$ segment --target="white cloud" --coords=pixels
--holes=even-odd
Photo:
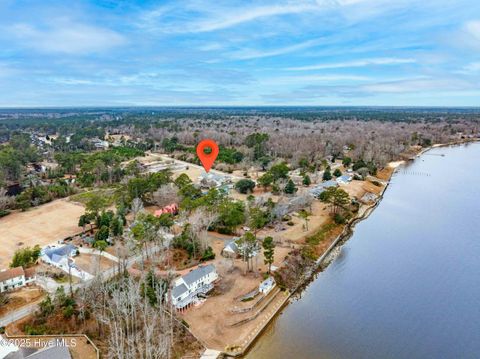
[[[475,39],[479,41],[480,41],[480,20],[475,20],[477,21],[471,21],[467,22],[464,26],[464,30],[468,33]]]
[[[50,52],[72,54],[83,54],[95,52],[101,52],[126,43],[125,37],[111,30],[95,26],[76,23],[70,21],[62,20],[57,22],[52,19],[51,21],[54,25],[47,27],[37,27],[23,23],[17,23],[10,28],[10,32],[18,39],[18,43],[24,46],[35,49],[42,52]]]
[[[325,69],[346,68],[359,67],[363,67],[373,65],[391,65],[411,63],[415,63],[417,60],[410,58],[373,58],[369,59],[365,59],[357,60],[346,62],[328,63],[313,65],[297,67],[293,67],[287,68],[287,70],[298,71],[304,71]]]
[[[319,75],[309,76],[305,75],[299,76],[279,76],[272,78],[259,79],[257,83],[264,85],[309,85],[320,82],[326,82],[330,83],[334,82],[351,81],[369,81],[372,79],[366,76],[348,75],[327,74],[325,75]]]
[[[480,72],[480,62],[473,62],[463,67],[463,70],[468,73],[473,72]]]
[[[262,58],[276,56],[286,54],[313,47],[320,44],[322,40],[310,40],[293,45],[275,49],[262,51],[251,49],[245,49],[229,53],[227,57],[238,60],[245,60],[249,59]]]
[[[319,10],[321,10],[323,1],[316,2],[309,0],[298,0],[274,5],[250,7],[221,6],[215,5],[194,6],[190,3],[184,2],[182,8],[169,6],[162,6],[144,13],[140,17],[141,21],[137,25],[142,28],[148,28],[152,31],[160,31],[176,33],[197,33],[210,32],[229,28],[259,19],[292,14],[297,14]],[[191,12],[198,13],[199,20],[189,21],[185,21],[185,14]]]
[[[295,14],[314,10],[318,8],[317,5],[299,2],[294,4],[266,6],[248,9],[239,9],[225,13],[223,17],[216,19],[211,19],[199,22],[194,25],[194,32],[207,32],[227,28],[261,18],[290,14]]]
[[[427,91],[455,91],[474,90],[479,88],[469,81],[451,78],[440,79],[430,78],[414,78],[408,80],[385,82],[365,85],[361,87],[361,90],[375,93],[419,93]]]
[[[0,63],[0,78],[4,78],[13,76],[18,74],[19,72],[18,70],[14,68],[9,65],[4,63]]]

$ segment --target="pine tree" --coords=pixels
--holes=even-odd
[[[284,192],[288,194],[294,194],[298,190],[295,185],[293,181],[290,178],[286,185],[284,189]]]

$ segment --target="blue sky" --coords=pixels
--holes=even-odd
[[[480,0],[436,1],[361,0],[227,1],[182,0],[170,1],[26,1],[0,0],[0,107],[14,107],[160,105],[343,105],[480,106]]]

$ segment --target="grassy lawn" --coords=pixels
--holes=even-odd
[[[100,195],[107,200],[107,206],[110,206],[114,204],[115,200],[115,193],[116,189],[114,188],[106,188],[104,189],[97,189],[84,192],[80,193],[70,196],[70,200],[76,202],[82,203],[84,205],[95,195]]]
[[[306,241],[307,243],[312,245],[316,245],[325,240],[330,232],[338,226],[334,223],[334,222],[330,222],[325,224],[320,228],[320,230],[313,235],[309,237],[307,237]]]

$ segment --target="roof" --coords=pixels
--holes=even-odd
[[[223,250],[226,251],[232,252],[234,253],[238,252],[238,246],[235,240],[232,240],[226,244]]]
[[[18,277],[25,275],[24,271],[22,267],[16,267],[11,269],[3,271],[0,272],[0,282],[1,282]]]
[[[36,275],[36,271],[35,268],[28,268],[24,270],[25,276],[27,278],[31,278],[35,276]]]
[[[275,282],[273,277],[269,277],[260,284],[259,287],[261,290],[262,288],[264,289],[268,288],[274,285],[275,283]]]
[[[344,175],[340,176],[337,180],[346,181],[350,181],[352,178],[352,176],[350,175]]]
[[[211,273],[216,271],[215,266],[212,264],[205,266],[199,266],[197,269],[193,270],[187,274],[182,277],[185,283],[189,286],[198,280],[202,278]]]
[[[1,335],[0,336],[0,341],[3,345],[0,345],[0,358],[15,358],[15,354],[19,349],[14,343],[7,340]]]
[[[183,294],[188,291],[188,289],[184,283],[180,283],[182,284],[175,286],[172,290],[172,296],[173,298],[177,298],[181,296]]]
[[[46,248],[44,251],[45,255],[49,257],[52,261],[59,262],[57,261],[63,257],[68,256],[70,255],[72,251],[76,250],[76,246],[69,244],[67,244],[60,247]]]
[[[65,346],[52,346],[38,351],[25,358],[28,359],[70,359],[72,358],[70,353],[67,347]]]
[[[331,187],[335,187],[339,185],[334,180],[331,180],[321,183],[321,186],[325,188]]]

